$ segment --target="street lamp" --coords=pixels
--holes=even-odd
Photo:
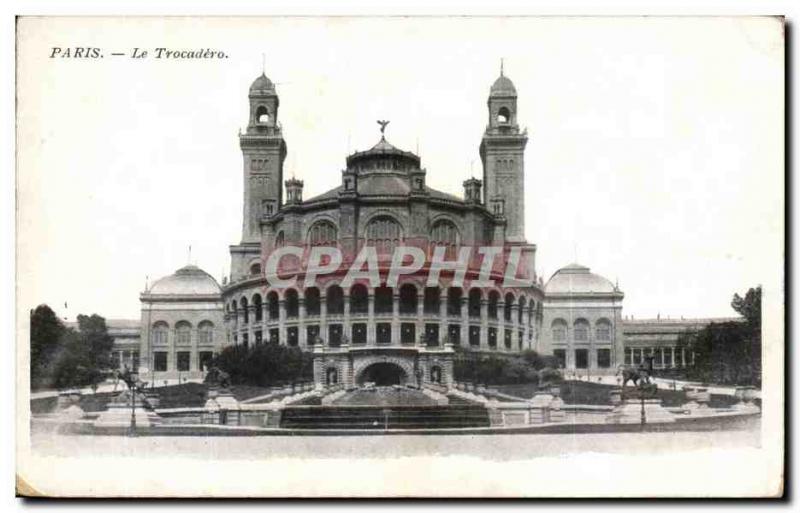
[[[143,388],[146,384],[139,381],[139,377],[138,370],[130,370],[126,368],[123,372],[119,373],[119,377],[126,383],[131,397],[131,418],[129,431],[128,435],[132,437],[137,436],[136,429],[136,419],[135,415],[136,403],[136,395],[137,391],[143,392]]]

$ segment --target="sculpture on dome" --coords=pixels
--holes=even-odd
[[[383,138],[385,130],[386,126],[391,122],[388,120],[377,120],[377,123],[381,126],[380,130]]]

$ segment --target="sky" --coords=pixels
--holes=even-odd
[[[433,18],[295,18],[32,18],[20,20],[17,77],[17,259],[19,312],[47,302],[64,318],[96,312],[108,318],[139,318],[139,293],[150,283],[191,261],[219,279],[230,267],[228,246],[240,241],[242,218],[242,159],[236,134],[248,124],[247,88],[264,68],[280,95],[279,119],[288,145],[285,175],[304,179],[306,199],[339,185],[347,153],[371,147],[381,137],[375,120],[388,118],[387,139],[396,146],[420,154],[430,187],[461,196],[464,179],[482,174],[478,148],[487,119],[486,100],[503,58],[506,73],[518,89],[518,122],[529,131],[525,156],[526,236],[537,245],[537,269],[546,278],[575,260],[616,282],[625,293],[623,315],[641,318],[731,316],[730,297],[760,283],[772,299],[782,294],[784,183],[784,59],[782,25],[770,18]],[[157,48],[221,50],[227,58],[204,60],[152,59]],[[51,59],[52,47],[100,47],[103,59]],[[151,58],[113,57],[110,52],[130,53],[134,48],[147,49]]]

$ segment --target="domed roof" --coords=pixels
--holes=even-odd
[[[507,77],[505,75],[501,74],[499,78],[495,81],[491,88],[490,92],[490,96],[516,96],[517,93],[514,85],[511,80]]]
[[[156,281],[146,293],[161,295],[213,295],[220,294],[221,290],[215,279],[203,270],[193,265],[188,265],[179,269],[171,275],[162,278]]]
[[[615,286],[607,279],[599,275],[590,272],[589,268],[576,263],[573,263],[555,272],[545,286],[545,294],[571,294],[594,293],[606,294],[619,292]]]
[[[388,156],[395,159],[399,162],[405,162],[413,167],[419,167],[420,162],[420,158],[414,153],[402,150],[389,143],[383,135],[379,142],[369,149],[364,151],[353,153],[346,158],[348,168],[352,164],[358,161],[381,159]]]
[[[250,93],[259,92],[269,92],[274,93],[275,89],[274,85],[270,79],[263,73],[252,84],[249,89]]]

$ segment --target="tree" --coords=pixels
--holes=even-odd
[[[678,341],[678,347],[694,353],[694,364],[686,370],[689,378],[709,383],[748,385],[761,386],[761,287],[749,289],[743,298],[735,293],[732,302],[732,307],[745,318],[743,322],[738,321],[721,323],[712,323],[695,333],[682,334]]]
[[[113,345],[113,338],[108,334],[105,319],[99,315],[94,314],[90,316],[78,315],[78,330],[66,329],[60,339],[57,352],[52,364],[51,376],[52,380],[52,385],[58,388],[65,388],[91,386],[101,382],[108,377],[112,367],[111,352]]]
[[[32,388],[46,387],[50,385],[50,367],[66,329],[64,325],[49,306],[42,304],[30,312],[30,380]]]
[[[271,386],[279,384],[294,383],[311,380],[313,375],[312,355],[297,348],[273,344],[263,344],[253,347],[246,347],[238,345],[224,348],[214,359],[212,365],[228,373],[233,384],[242,384],[260,386]]]

